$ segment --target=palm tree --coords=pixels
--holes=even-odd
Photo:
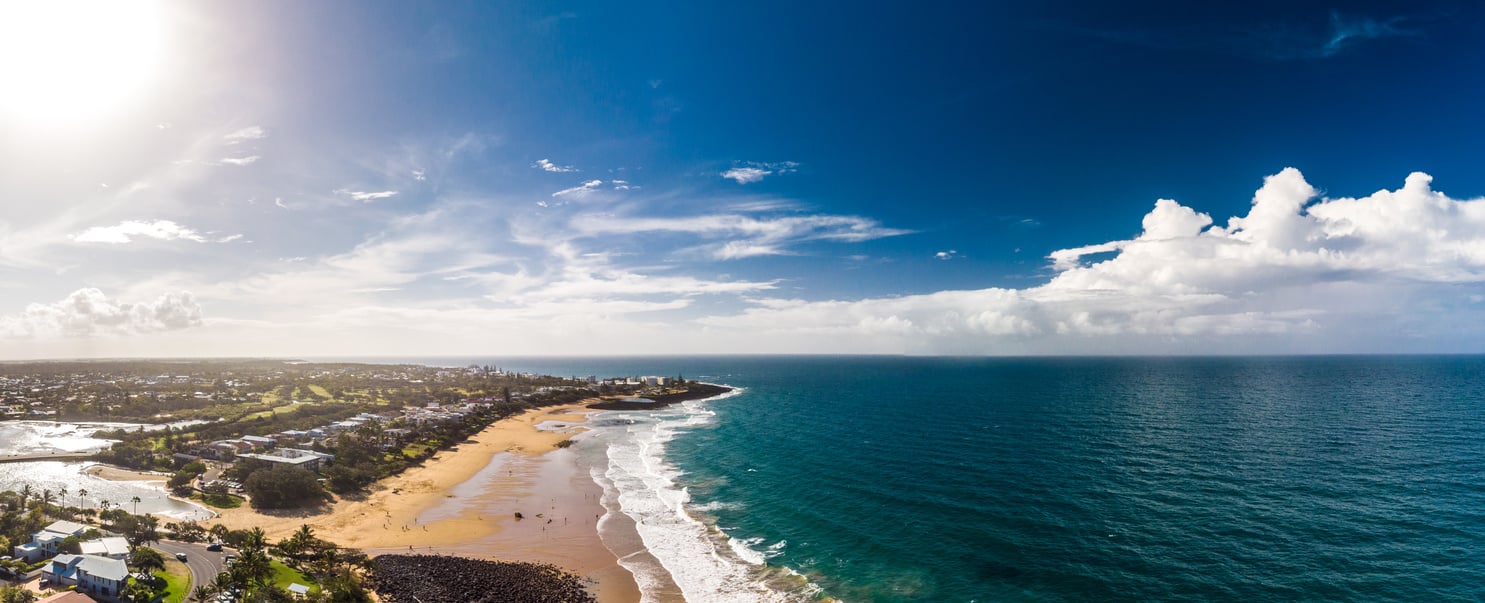
[[[41,502],[43,510],[57,497],[50,489],[43,489],[41,494],[38,496],[38,500]]]
[[[68,491],[66,487],[62,486],[58,491],[58,495],[59,499],[64,499],[68,496]]]
[[[79,488],[77,492],[79,499],[79,507],[85,506],[85,498],[89,493],[87,489],[83,488]]]
[[[221,591],[217,588],[215,582],[196,586],[192,593],[192,599],[203,603],[209,601],[219,595]]]
[[[130,499],[133,504],[134,514],[137,515],[137,505],[141,502],[141,498],[138,496],[134,496]]]

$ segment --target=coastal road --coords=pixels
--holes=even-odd
[[[212,582],[218,574],[225,570],[224,555],[227,553],[207,551],[205,544],[187,543],[176,541],[161,540],[151,546],[172,557],[178,553],[185,553],[187,557],[186,564],[191,573],[192,579],[191,592],[198,586]]]

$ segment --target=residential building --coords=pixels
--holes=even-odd
[[[43,580],[64,586],[76,586],[77,591],[108,597],[116,597],[125,586],[129,575],[126,563],[122,560],[90,555],[61,554],[54,557],[48,565],[43,566],[42,575]]]
[[[237,455],[239,459],[248,458],[281,465],[298,466],[309,470],[318,472],[327,461],[333,460],[335,456],[310,450],[287,448],[279,448],[270,453],[246,453]]]
[[[80,542],[79,546],[82,554],[104,557],[121,560],[127,562],[131,561],[130,549],[127,540],[122,537],[105,537],[97,539]]]
[[[74,522],[62,520],[54,522],[33,535],[32,542],[14,546],[12,554],[16,557],[31,562],[38,561],[44,557],[57,554],[60,543],[67,538],[80,536],[90,528],[86,525]]]

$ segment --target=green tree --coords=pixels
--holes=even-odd
[[[303,468],[291,466],[276,466],[269,469],[258,471],[249,476],[243,486],[251,498],[253,508],[288,508],[321,502],[325,498],[325,494],[315,474]]]
[[[132,565],[138,570],[151,573],[165,569],[165,558],[160,552],[152,548],[146,547],[137,547],[132,554]]]
[[[0,589],[0,603],[31,603],[37,600],[34,593],[23,588],[15,587],[5,587]]]

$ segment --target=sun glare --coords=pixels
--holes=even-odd
[[[162,53],[162,16],[159,3],[151,0],[0,0],[0,121],[22,128],[56,128],[88,124],[113,113],[145,91],[157,73]]]

